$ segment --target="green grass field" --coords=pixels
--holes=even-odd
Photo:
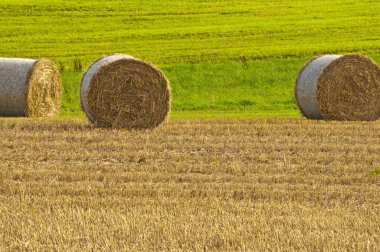
[[[299,70],[307,60],[316,55],[327,53],[344,53],[357,52],[365,54],[380,62],[380,2],[368,0],[312,1],[307,0],[247,1],[151,1],[112,1],[2,0],[0,4],[0,57],[46,57],[51,59],[62,69],[65,88],[63,107],[63,115],[75,115],[80,109],[78,91],[82,72],[73,72],[73,60],[80,60],[85,68],[93,61],[103,55],[116,52],[130,54],[142,59],[150,61],[162,68],[171,82],[173,97],[173,116],[193,116],[200,113],[212,115],[241,113],[247,115],[297,115],[298,111],[293,96],[294,81]]]

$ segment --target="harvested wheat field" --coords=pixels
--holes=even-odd
[[[281,251],[303,250],[348,251],[376,251],[380,242],[380,122],[323,122],[294,119],[274,119],[262,120],[240,119],[174,119],[152,131],[136,131],[94,129],[83,119],[0,119],[0,230],[0,250],[103,250],[136,251],[201,250],[224,251],[272,250]]]

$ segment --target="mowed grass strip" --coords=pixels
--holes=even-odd
[[[0,249],[50,249],[177,250],[351,250],[375,250],[380,241],[377,210],[380,206],[379,177],[372,174],[380,166],[379,123],[318,122],[296,119],[270,119],[266,120],[230,119],[174,119],[153,131],[131,131],[94,129],[83,119],[39,120],[17,119],[1,119],[0,162],[0,226],[7,231],[0,234]]]
[[[312,1],[304,0],[300,1],[280,0],[273,2],[259,0],[251,1],[229,1],[225,0],[187,1],[171,1],[167,0],[153,1],[121,0],[103,1],[23,0],[3,0],[0,4],[0,57],[47,57],[70,68],[73,59],[80,58],[86,67],[101,55],[114,52],[129,53],[137,57],[154,62],[159,65],[169,65],[187,62],[198,62],[208,60],[216,61],[241,57],[258,58],[311,55],[332,52],[375,52],[379,50],[380,2],[368,0],[361,1],[353,0],[326,1],[320,0]]]

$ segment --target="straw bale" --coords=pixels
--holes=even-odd
[[[61,105],[62,87],[62,81],[58,70],[52,61],[43,58],[38,60],[15,58],[0,58],[0,116],[26,116],[30,117],[51,116],[59,114]]]
[[[299,107],[304,116],[311,119],[362,121],[370,121],[377,120],[380,116],[380,69],[373,61],[366,57],[358,54],[343,55],[326,55],[315,58],[308,62],[301,71],[296,81],[295,95]]]
[[[156,127],[166,119],[170,109],[170,89],[169,82],[161,71],[156,67],[150,63],[145,62],[128,55],[118,54],[114,54],[103,57],[92,64],[82,78],[81,91],[81,102],[82,108],[90,121],[98,127],[105,127],[135,129],[143,129]]]

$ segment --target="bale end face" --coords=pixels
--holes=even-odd
[[[318,80],[317,95],[323,117],[328,120],[366,121],[372,121],[377,120],[380,116],[380,68],[370,59],[362,55],[356,54],[347,55],[335,60],[325,68]]]
[[[61,104],[62,88],[62,82],[60,74],[53,62],[47,59],[42,58],[37,61],[33,66],[29,75],[27,86],[26,105],[26,115],[30,117],[48,117],[56,115],[60,113]]]
[[[106,127],[136,129],[144,129],[156,127],[165,120],[170,110],[170,100],[171,98],[169,82],[161,71],[153,65],[134,58],[127,55],[109,55],[95,62],[86,73],[82,80],[81,93],[82,107],[88,118],[98,127]]]

